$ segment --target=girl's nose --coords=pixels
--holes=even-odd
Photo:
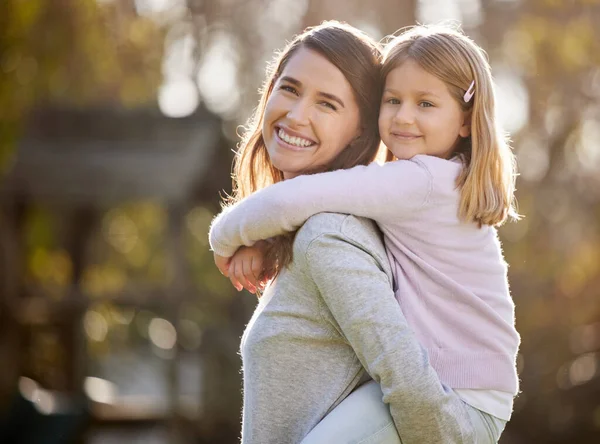
[[[414,124],[414,113],[411,107],[407,104],[403,104],[398,107],[396,114],[394,116],[394,121],[399,124]]]

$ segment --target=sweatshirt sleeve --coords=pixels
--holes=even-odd
[[[307,269],[318,288],[326,306],[335,320],[335,326],[350,345],[367,371],[381,386],[384,402],[389,404],[391,414],[404,444],[431,443],[448,443],[451,436],[461,436],[460,423],[457,419],[457,396],[443,387],[424,350],[409,327],[392,290],[388,276],[378,264],[377,260],[362,246],[350,242],[338,233],[319,235],[307,248],[305,257]]]
[[[259,240],[265,239],[296,230],[311,216],[321,212],[345,213],[372,219],[382,225],[402,219],[420,207],[426,202],[432,187],[432,176],[424,164],[415,160],[399,160],[381,165],[374,163],[367,166],[359,166],[349,169],[310,175],[305,175],[274,184],[255,193],[224,211],[213,221],[209,235],[210,247],[220,256],[231,257],[240,246],[250,246]]]

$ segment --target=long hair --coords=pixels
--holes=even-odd
[[[456,180],[460,191],[459,218],[464,221],[494,226],[501,225],[509,217],[520,219],[516,211],[514,195],[516,174],[516,162],[507,137],[500,129],[495,114],[495,99],[491,69],[485,52],[468,37],[456,29],[445,26],[418,26],[410,28],[391,40],[384,49],[382,75],[384,79],[392,70],[408,60],[412,60],[423,69],[441,80],[446,84],[451,94],[471,120],[471,135],[461,140],[455,152],[462,158],[464,169]],[[463,96],[474,80],[474,94],[469,102],[465,102]]]
[[[380,144],[380,139],[378,127],[379,102],[382,90],[382,84],[380,75],[381,51],[379,44],[364,33],[349,25],[334,21],[327,21],[318,26],[308,28],[302,33],[296,36],[274,59],[268,66],[258,105],[248,122],[234,160],[233,179],[233,194],[227,203],[232,204],[267,186],[283,180],[283,173],[275,167],[270,161],[263,137],[262,131],[265,109],[275,84],[289,61],[300,48],[306,48],[319,53],[340,70],[350,85],[356,99],[360,113],[361,135],[346,147],[324,170],[330,170],[351,168],[357,165],[365,165],[373,161],[377,155]],[[293,233],[274,239],[267,253],[265,275],[276,276],[292,259]]]

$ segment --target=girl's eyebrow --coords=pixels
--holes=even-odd
[[[433,92],[429,91],[420,90],[415,92],[414,91],[414,95],[419,97],[426,96],[432,96],[436,98],[441,99],[441,97]],[[402,95],[399,91],[392,88],[385,88],[383,93],[389,93],[397,95]]]
[[[343,108],[345,108],[344,102],[340,98],[333,94],[321,91],[318,91],[317,94],[328,99],[336,102]],[[279,81],[290,83],[298,87],[302,87],[302,83],[299,80],[289,76],[283,76]]]
[[[417,90],[416,95],[421,96],[432,96],[437,98],[441,98],[440,96],[431,91],[418,91]]]

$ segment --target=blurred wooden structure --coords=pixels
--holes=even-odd
[[[145,288],[118,294],[114,303],[138,308],[158,307],[163,316],[175,326],[177,312],[191,286],[185,259],[182,234],[185,212],[194,204],[215,202],[219,190],[228,187],[228,177],[214,177],[211,171],[221,172],[225,164],[231,164],[231,151],[222,136],[221,120],[202,108],[191,116],[179,119],[165,118],[157,109],[125,110],[112,108],[98,109],[45,108],[34,112],[19,147],[16,161],[1,188],[0,247],[0,335],[0,352],[15,365],[5,371],[0,384],[5,393],[15,386],[25,367],[24,356],[33,329],[53,328],[58,331],[61,344],[68,358],[59,381],[40,381],[49,388],[76,395],[83,393],[87,354],[82,320],[89,302],[80,285],[87,262],[90,238],[99,227],[99,217],[106,209],[124,202],[148,199],[161,202],[168,210],[167,236],[168,267],[174,274],[170,288]],[[32,288],[25,279],[24,217],[29,207],[35,204],[47,207],[60,216],[62,243],[73,264],[72,281],[66,296],[58,300],[45,293],[42,288]],[[138,400],[139,412],[129,406],[89,403],[94,423],[126,424],[166,422],[174,425],[182,419],[178,405],[177,358],[171,359],[168,372],[169,411],[152,408],[151,401]],[[172,427],[176,434],[181,438],[182,427]]]

